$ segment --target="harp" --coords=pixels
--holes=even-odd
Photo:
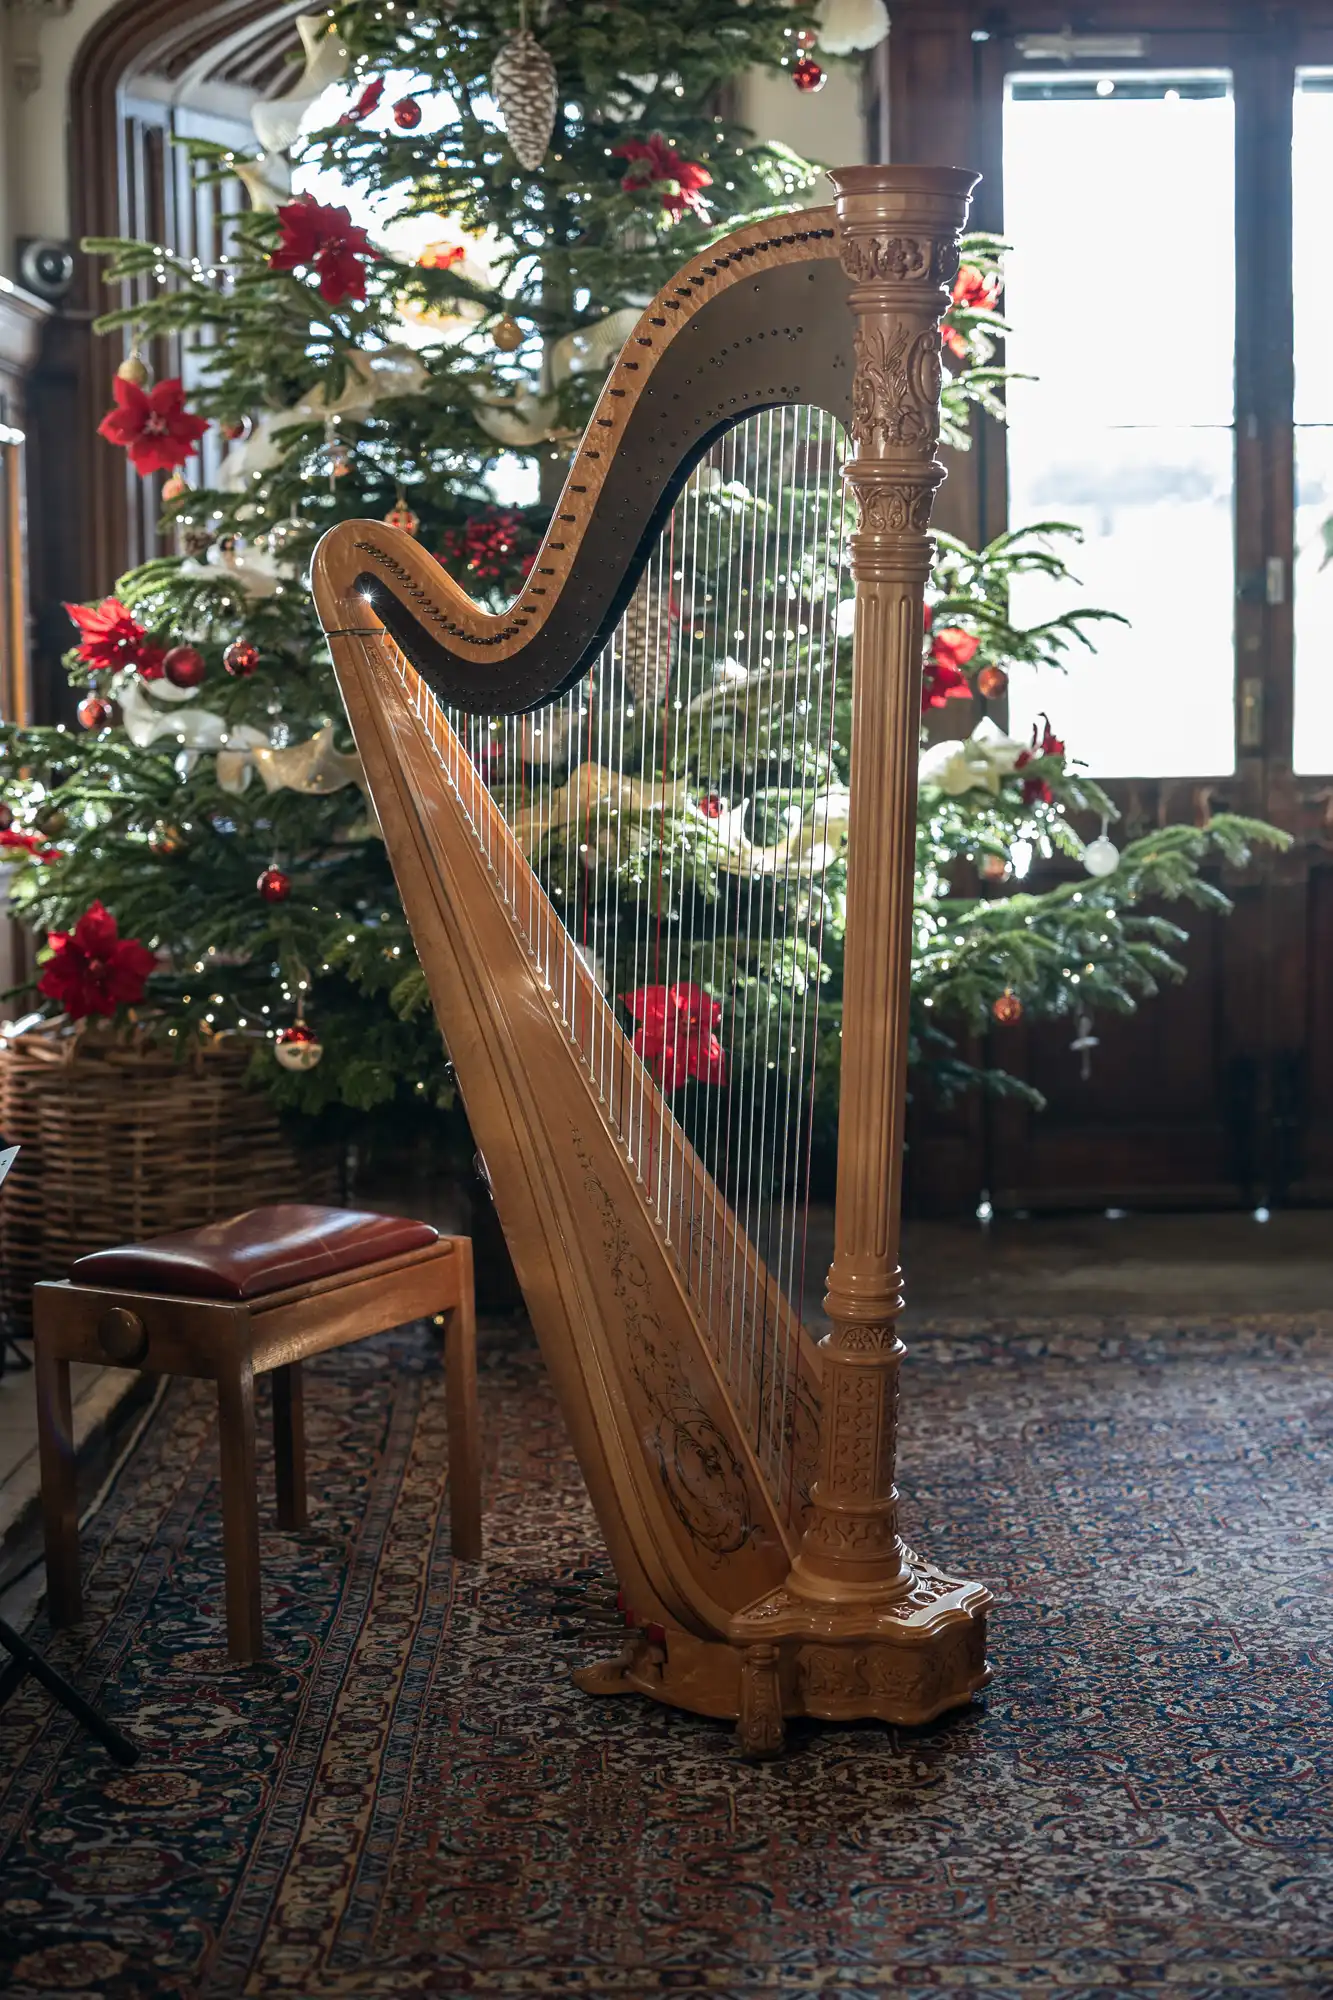
[[[833,173],[836,204],[743,228],[690,262],[645,311],[610,373],[525,586],[506,611],[483,610],[416,541],[377,522],[341,523],[316,551],[314,591],[401,895],[523,1292],[621,1585],[627,1628],[619,1659],[579,1670],[585,1691],[640,1694],[736,1723],[744,1754],[777,1754],[789,1716],[925,1723],[986,1685],[985,1587],[944,1574],[900,1539],[894,1482],[901,1292],[898,1250],[923,608],[939,421],[940,333],[974,176],[963,171],[869,166]],[[809,1223],[819,1074],[837,1060],[813,931],[842,900],[840,1077],[826,1325],[801,1308],[819,1233]]]

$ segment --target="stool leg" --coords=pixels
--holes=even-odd
[[[277,1520],[280,1528],[298,1530],[308,1526],[303,1409],[303,1386],[300,1362],[277,1367],[272,1374],[272,1411],[276,1474]]]
[[[38,1327],[34,1341],[34,1363],[37,1404],[41,1493],[46,1562],[48,1607],[51,1625],[59,1627],[76,1623],[81,1615],[81,1600],[75,1455],[69,1361],[55,1355]]]
[[[254,1377],[249,1354],[223,1362],[217,1380],[218,1395],[228,1650],[232,1660],[246,1664],[261,1657],[263,1648],[258,1525]]]
[[[463,1560],[480,1561],[482,1552],[481,1454],[476,1362],[476,1333],[471,1242],[460,1238],[457,1249],[460,1286],[458,1300],[448,1315],[445,1336],[446,1401],[449,1442],[449,1475],[451,1543],[453,1554]]]

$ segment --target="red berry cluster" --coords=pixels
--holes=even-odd
[[[513,509],[487,508],[470,517],[461,527],[447,529],[442,538],[439,553],[445,564],[464,568],[480,581],[492,581],[517,568],[525,576],[533,560],[531,548],[520,555],[520,545],[529,539],[521,516]]]

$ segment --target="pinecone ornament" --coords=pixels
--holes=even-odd
[[[619,637],[620,663],[627,692],[641,709],[659,710],[666,696],[671,664],[671,608],[666,591],[648,575],[643,576],[626,609]]]
[[[503,120],[510,146],[519,164],[530,172],[539,169],[546,155],[555,121],[557,102],[557,77],[553,60],[525,25],[510,36],[497,53],[491,74],[491,94]]]

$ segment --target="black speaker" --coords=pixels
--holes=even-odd
[[[18,271],[20,283],[29,291],[50,302],[58,302],[67,294],[73,281],[75,268],[73,252],[68,243],[48,238],[19,238],[18,243]]]

